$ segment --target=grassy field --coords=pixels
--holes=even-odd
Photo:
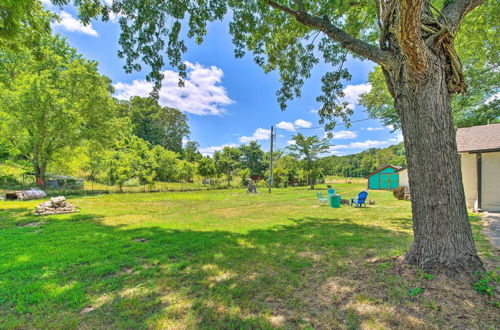
[[[302,188],[276,189],[270,194],[249,195],[239,189],[204,192],[188,192],[137,194],[115,194],[69,199],[82,210],[80,214],[34,217],[30,213],[39,201],[19,202],[0,202],[0,328],[196,328],[207,329],[304,328],[345,329],[368,328],[494,328],[499,325],[498,309],[469,285],[459,284],[407,268],[401,269],[397,260],[410,246],[412,238],[410,208],[409,202],[395,200],[390,192],[370,191],[369,198],[377,202],[367,208],[332,208],[317,203],[316,192]],[[344,198],[351,198],[364,187],[362,183],[338,183],[334,186]],[[477,219],[473,224],[476,239],[483,258],[493,259],[488,243],[479,232],[480,223]]]

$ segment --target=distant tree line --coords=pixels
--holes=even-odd
[[[398,166],[406,166],[406,161],[403,142],[383,149],[373,148],[358,153],[342,156],[329,156],[321,158],[318,162],[318,166],[322,168],[325,175],[334,175],[346,177],[362,177],[366,176],[377,169],[390,164]]]

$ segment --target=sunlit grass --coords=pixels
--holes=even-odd
[[[317,203],[316,192],[301,188],[288,188],[248,196],[243,189],[214,191],[138,194],[113,194],[69,199],[82,210],[79,214],[37,217],[30,213],[39,201],[0,203],[0,328],[272,328],[427,327],[439,320],[444,321],[454,309],[443,305],[440,314],[426,307],[430,302],[408,296],[409,287],[424,285],[418,277],[403,278],[392,270],[395,258],[402,255],[412,243],[410,202],[395,200],[389,191],[370,191],[369,198],[377,203],[367,208],[343,207],[337,210]],[[351,198],[364,188],[364,183],[335,183],[335,188],[345,198]],[[483,317],[481,325],[491,325],[491,318]],[[473,311],[469,325],[477,324]],[[481,240],[482,250],[487,249],[487,244]]]

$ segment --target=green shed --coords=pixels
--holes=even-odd
[[[397,171],[402,167],[392,165],[388,165],[372,173],[367,176],[368,182],[368,189],[380,189],[391,190],[397,188],[399,185],[399,175]]]

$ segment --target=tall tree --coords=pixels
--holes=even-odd
[[[313,136],[305,137],[302,133],[298,133],[298,134],[292,137],[292,138],[295,143],[289,146],[288,149],[299,159],[303,160],[304,164],[304,170],[306,171],[311,189],[314,189],[315,182],[318,172],[318,168],[316,161],[321,153],[325,153],[329,148],[329,140],[325,138],[321,140],[318,136]]]
[[[216,151],[214,154],[214,158],[216,170],[218,174],[224,174],[226,177],[227,185],[229,188],[231,180],[236,172],[240,167],[241,150],[237,148],[226,146],[220,151]]]
[[[129,117],[133,126],[133,133],[139,137],[149,142],[154,145],[160,145],[167,149],[178,153],[182,153],[182,142],[184,138],[189,136],[190,130],[187,120],[187,116],[177,109],[159,106],[157,99],[149,97],[147,98],[135,96],[129,101],[119,102],[120,115]]]
[[[6,67],[13,73],[9,78],[0,81],[0,133],[18,153],[31,162],[37,179],[43,179],[49,162],[57,151],[65,147],[75,147],[85,140],[101,141],[108,137],[113,123],[114,107],[111,96],[112,90],[109,78],[99,75],[96,63],[84,59],[59,36],[54,37],[46,35],[34,45],[36,49],[25,50],[14,54],[7,48],[0,48],[0,72]],[[22,61],[11,62],[13,58],[22,59]]]
[[[239,148],[242,152],[241,164],[244,168],[248,168],[250,171],[250,176],[262,176],[267,166],[264,162],[264,152],[259,144],[255,141],[251,141],[248,145],[243,145]]]
[[[100,15],[106,19],[110,10],[120,14],[122,56],[126,58],[125,70],[130,71],[141,70],[141,60],[152,68],[147,78],[155,82],[156,90],[160,87],[164,62],[163,51],[167,54],[170,65],[178,68],[181,76],[186,76],[186,67],[181,58],[187,48],[181,37],[182,25],[188,23],[187,36],[194,37],[198,43],[202,42],[209,22],[223,19],[230,10],[230,28],[236,48],[235,55],[241,58],[247,49],[253,52],[255,61],[266,71],[279,70],[282,86],[278,92],[278,101],[283,109],[292,97],[300,97],[303,84],[321,55],[324,62],[339,67],[332,72],[326,72],[322,79],[322,93],[317,99],[322,105],[318,113],[328,128],[332,128],[334,116],[347,121],[352,112],[346,103],[338,103],[342,94],[341,79],[348,79],[350,75],[343,65],[349,53],[372,61],[380,65],[402,127],[404,138],[412,196],[414,243],[404,258],[407,262],[429,270],[443,271],[451,275],[482,268],[482,263],[477,254],[468,220],[452,116],[451,100],[453,94],[466,92],[466,84],[462,67],[454,45],[461,21],[485,0],[375,0],[371,1],[305,0],[273,0],[153,1],[114,0],[111,7],[103,1],[77,0],[84,21]],[[71,0],[53,0],[58,3],[69,3]],[[483,45],[475,51],[482,51]]]
[[[206,179],[207,178],[211,179],[216,173],[216,169],[214,163],[212,159],[208,157],[204,157],[198,162],[198,166],[197,170],[199,175]]]
[[[184,146],[182,154],[183,158],[190,162],[196,162],[200,161],[203,157],[203,156],[199,150],[199,143],[195,141],[187,141]]]

